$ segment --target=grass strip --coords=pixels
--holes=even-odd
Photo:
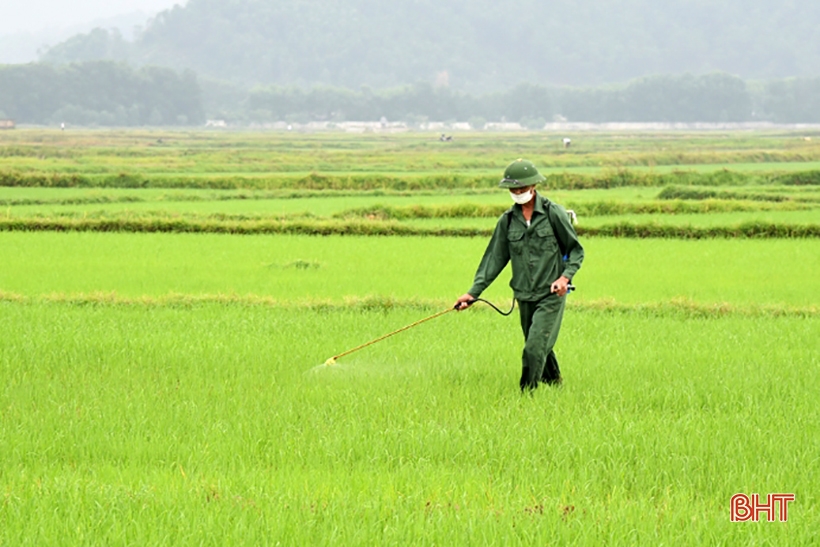
[[[211,174],[206,176],[166,175],[148,175],[124,172],[116,174],[90,175],[85,174],[0,171],[0,186],[12,187],[85,188],[157,188],[277,190],[281,189],[320,190],[381,190],[403,191],[445,189],[494,188],[499,180],[497,176],[449,173],[397,176],[374,173],[361,173],[340,175],[313,173],[303,176],[288,174],[261,174],[257,176]],[[740,186],[756,184],[793,185],[820,185],[820,170],[809,170],[800,172],[741,172],[724,169],[711,172],[675,171],[667,173],[638,171],[626,169],[609,169],[599,173],[549,173],[543,186],[550,189],[605,189],[623,187],[658,187],[672,185],[697,186]]]
[[[717,226],[705,227],[661,225],[653,223],[641,224],[623,222],[623,223],[586,228],[577,227],[578,235],[591,236],[644,239],[649,238],[674,239],[747,238],[779,238],[792,239],[820,237],[820,224],[808,225],[799,225],[759,222],[748,222],[733,226]]]
[[[580,202],[566,201],[563,205],[585,216],[604,216],[634,214],[692,214],[722,212],[787,210],[804,210],[813,208],[812,204],[820,202],[820,198],[809,198],[780,194],[746,194],[669,186],[665,188],[654,201],[636,203],[614,200],[584,201]],[[402,191],[379,190],[361,191],[315,191],[303,192],[285,190],[273,191],[214,193],[174,193],[145,197],[134,195],[94,195],[53,199],[33,198],[0,199],[0,207],[35,206],[61,206],[127,203],[145,203],[285,200],[290,199],[356,197],[403,197],[442,196],[440,191]],[[334,214],[332,218],[371,218],[400,220],[426,218],[492,218],[500,216],[509,206],[462,203],[461,204],[392,206],[378,204],[371,206],[346,210]],[[497,194],[497,189],[454,191],[451,195],[463,196]]]
[[[0,218],[0,231],[53,231],[159,233],[209,233],[242,235],[265,234],[369,236],[479,237],[489,237],[493,229],[472,227],[422,227],[403,224],[395,221],[363,220],[319,220],[315,219],[293,220],[256,219],[244,220],[210,218],[206,219],[170,217],[120,217],[98,218],[76,217],[31,217],[17,218]],[[820,238],[820,224],[803,225],[757,222],[752,222],[731,226],[717,226],[705,227],[661,225],[656,223],[622,223],[592,227],[577,227],[578,235],[623,238],[705,239],[714,238]]]
[[[719,191],[706,188],[691,188],[676,186],[668,186],[659,193],[658,199],[663,200],[740,200],[774,202],[786,202],[795,201],[805,203],[815,203],[820,202],[820,199],[803,197],[785,194],[771,193],[738,192],[732,191]]]
[[[262,234],[291,234],[324,236],[333,235],[377,236],[423,236],[462,237],[485,236],[489,234],[489,230],[478,228],[425,228],[403,225],[395,222],[296,220],[205,220],[185,218],[152,217],[148,218],[52,218],[30,217],[0,219],[0,231],[76,231],[99,232],[164,233],[210,233],[243,235]]]
[[[493,188],[459,189],[444,192],[437,190],[401,191],[385,189],[367,190],[318,190],[304,191],[291,189],[263,191],[238,191],[227,193],[170,193],[148,198],[135,195],[122,196],[112,195],[104,195],[49,199],[35,198],[0,199],[0,207],[49,205],[60,206],[120,203],[171,202],[239,201],[303,199],[314,198],[325,199],[347,197],[407,197],[457,195],[478,195],[497,194],[499,189]],[[191,192],[200,192],[196,189]]]
[[[288,309],[303,309],[323,312],[344,311],[373,312],[387,312],[393,310],[415,310],[426,312],[447,309],[453,302],[437,299],[400,299],[385,297],[346,297],[342,301],[324,300],[280,300],[267,296],[251,294],[193,294],[171,293],[161,296],[126,297],[113,292],[69,293],[51,293],[34,296],[28,296],[0,290],[0,301],[24,305],[47,304],[79,306],[116,306],[193,308],[200,305],[255,306]],[[616,314],[637,314],[662,317],[677,316],[705,318],[731,316],[758,317],[820,317],[820,307],[815,306],[801,307],[782,305],[738,305],[727,303],[702,303],[687,299],[679,298],[658,302],[630,304],[608,299],[585,301],[569,297],[568,307],[574,311]],[[493,311],[487,306],[479,304],[472,307],[471,311],[483,313]],[[507,302],[497,302],[503,307],[508,307]]]
[[[33,199],[29,198],[13,199],[0,199],[0,207],[21,206],[48,205],[87,205],[100,204],[145,202],[146,200],[137,196],[90,196],[86,197],[53,199]]]
[[[611,200],[591,202],[566,202],[564,207],[584,216],[609,216],[633,214],[703,214],[723,212],[739,212],[784,210],[806,210],[814,208],[810,204],[756,202],[746,203],[732,199],[710,199],[694,203],[681,200],[670,201],[663,199],[649,202],[628,202]],[[349,219],[354,218],[361,218],[385,220],[400,220],[442,218],[496,218],[508,209],[508,205],[464,204],[426,206],[422,205],[402,206],[392,206],[376,205],[369,207],[351,209],[334,214],[333,218]]]

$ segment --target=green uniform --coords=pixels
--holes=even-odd
[[[536,388],[539,381],[552,382],[559,380],[560,372],[553,350],[559,331],[566,299],[551,293],[551,286],[561,275],[571,280],[580,267],[584,257],[584,252],[564,208],[536,194],[533,213],[529,227],[524,217],[520,205],[515,205],[501,216],[475,275],[474,283],[468,293],[476,299],[492,283],[510,261],[512,262],[512,278],[510,284],[518,301],[522,327],[526,341],[523,353],[521,388]]]

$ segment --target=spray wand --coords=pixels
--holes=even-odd
[[[400,333],[454,311],[458,311],[458,303],[453,307],[442,311],[403,327],[373,340],[334,356],[326,360],[325,365],[330,366],[335,365],[338,359],[351,354]],[[481,298],[478,298],[471,301],[467,302],[468,307],[478,302],[482,302],[488,305],[499,314],[503,316],[507,316],[511,315],[515,307],[515,300],[513,300],[510,310],[506,312],[503,311],[491,302]],[[567,287],[567,294],[576,289],[570,283]]]

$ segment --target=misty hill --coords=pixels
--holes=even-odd
[[[101,19],[95,19],[86,23],[72,25],[65,28],[49,28],[33,31],[20,31],[0,34],[0,64],[18,64],[34,62],[38,59],[38,52],[60,43],[77,35],[81,36],[94,29],[114,29],[130,40],[135,33],[135,28],[141,28],[149,18],[149,14],[141,10]]]
[[[783,2],[779,0],[734,0],[716,3],[704,0],[624,0],[618,3],[607,0],[390,0],[304,0],[285,2],[258,0],[191,0],[185,5],[160,13],[124,51],[122,38],[113,33],[80,35],[48,51],[43,60],[58,62],[104,58],[124,59],[134,63],[192,69],[203,76],[245,84],[272,84],[306,86],[321,84],[359,89],[362,84],[380,89],[421,80],[473,92],[508,89],[521,82],[546,85],[588,85],[627,80],[649,74],[724,71],[749,79],[769,79],[793,76],[812,76],[820,74],[820,2]]]

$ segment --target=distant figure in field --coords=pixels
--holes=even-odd
[[[453,137],[452,136],[448,136],[442,133],[440,137],[440,141],[443,142],[451,142],[453,141]]]
[[[563,138],[563,142],[564,148],[569,148],[571,145],[571,139],[569,138]]]
[[[61,131],[64,131],[65,129],[65,124],[63,121],[61,124]]]

